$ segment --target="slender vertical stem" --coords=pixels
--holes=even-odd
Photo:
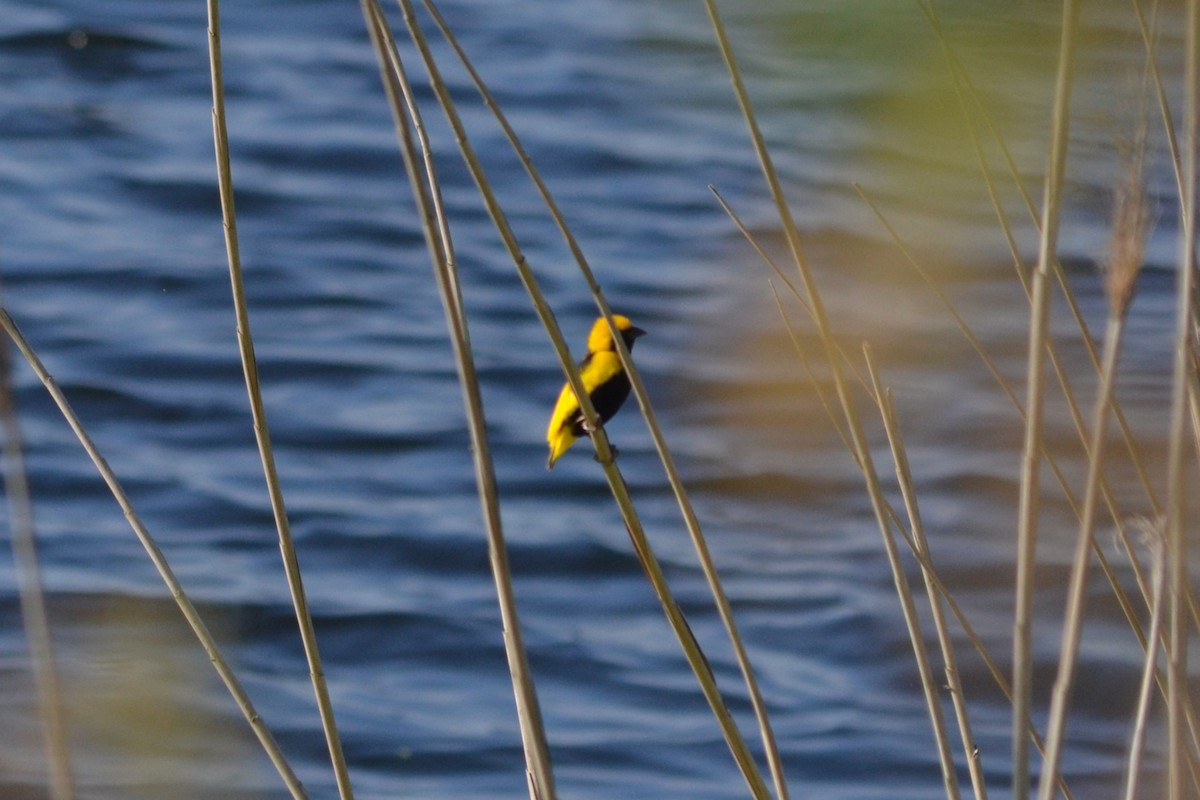
[[[1133,0],[1133,6],[1146,52],[1147,71],[1153,83],[1158,106],[1161,116],[1168,150],[1176,179],[1176,185],[1179,196],[1181,213],[1187,205],[1185,197],[1187,183],[1183,175],[1183,168],[1176,128],[1157,58],[1157,42],[1155,29],[1158,7],[1155,3],[1151,20],[1147,20],[1140,0]]]
[[[1100,382],[1094,413],[1089,451],[1090,457],[1076,548],[1068,585],[1068,596],[1061,647],[1046,734],[1046,750],[1039,782],[1038,800],[1053,800],[1060,763],[1067,714],[1076,667],[1086,599],[1088,563],[1093,544],[1110,407],[1124,319],[1115,313],[1110,316],[1105,337]],[[1151,639],[1146,646],[1154,650],[1155,643]]]
[[[1012,753],[1013,767],[1012,797],[1016,800],[1025,800],[1029,789],[1028,735],[1032,687],[1031,626],[1039,496],[1038,487],[1044,404],[1043,377],[1048,327],[1051,276],[1056,255],[1060,206],[1068,145],[1069,113],[1075,42],[1081,0],[1063,0],[1063,20],[1042,212],[1038,263],[1033,278],[1032,304],[1028,359],[1025,433],[1022,454],[1017,551],[1016,605],[1014,613]]]
[[[1020,252],[1012,226],[1003,208],[994,177],[985,157],[981,140],[967,103],[968,98],[972,100],[1001,152],[1014,185],[1020,192],[1040,233],[1040,222],[1019,170],[1011,153],[964,66],[951,49],[933,4],[922,2],[921,7],[933,26],[951,70],[957,78],[954,83],[963,119],[967,124],[974,152],[993,207],[1022,285],[1031,300],[1031,292],[1022,265]],[[1151,507],[1156,515],[1160,504],[1118,399],[1114,397],[1112,413]],[[1064,272],[1056,259],[1052,267],[1070,314],[1080,331],[1082,344],[1098,372],[1100,364],[1089,328],[1075,298]],[[1149,592],[1134,550],[1126,535],[1124,521],[1105,491],[1106,500],[1133,566],[1139,586],[1148,603]],[[1066,375],[1052,341],[1047,341],[1047,356],[1063,390],[1073,420],[1079,421]],[[1080,423],[1079,429],[1082,440],[1086,446],[1086,433]]]
[[[338,789],[342,800],[352,800],[353,793],[329,694],[299,565],[291,533],[272,449],[260,385],[241,269],[224,103],[218,0],[207,0],[211,78],[213,97],[213,124],[218,178],[234,308],[237,321],[237,338],[252,414],[254,429],[276,525],[283,563],[296,614],[309,671]]]
[[[1184,484],[1184,432],[1195,350],[1193,330],[1195,308],[1197,149],[1198,90],[1200,83],[1200,0],[1189,0],[1187,10],[1183,121],[1182,173],[1184,182],[1179,250],[1174,365],[1168,457],[1167,541],[1169,582],[1168,711],[1168,797],[1172,800],[1182,800],[1188,794],[1185,779],[1186,743],[1184,737],[1185,704],[1187,700],[1187,615],[1189,587],[1187,532],[1184,523],[1186,492]]]
[[[4,485],[9,507],[13,556],[17,572],[22,622],[29,645],[31,666],[35,683],[49,770],[49,787],[52,800],[71,800],[75,794],[70,751],[62,698],[52,643],[36,545],[32,506],[25,466],[21,430],[17,416],[11,378],[10,342],[6,339],[0,342],[0,424],[3,428]]]
[[[968,710],[952,640],[948,628],[936,574],[930,562],[931,557],[924,529],[912,475],[899,427],[891,391],[887,391],[882,412],[889,440],[892,445],[897,475],[906,509],[910,520],[915,551],[924,557],[921,568],[942,655],[947,689],[950,694],[957,721],[974,793],[977,800],[987,800],[986,781],[978,749],[972,732]]]
[[[496,480],[486,430],[486,421],[456,269],[453,245],[430,146],[419,109],[381,9],[375,0],[363,0],[362,6],[372,40],[380,59],[381,72],[393,113],[403,161],[411,185],[444,308],[463,395],[479,498],[488,538],[488,551],[501,614],[503,639],[513,686],[526,762],[531,800],[552,800],[556,795],[550,756],[538,700],[527,661],[503,533]],[[422,151],[419,159],[409,131],[414,129]]]
[[[958,622],[970,643],[981,657],[989,673],[1006,698],[1011,704],[1012,695],[1009,683],[952,595],[939,579],[923,547],[907,534],[898,515],[885,498],[885,510],[890,522],[905,540],[938,595]],[[845,446],[853,454],[853,446],[843,428],[843,424],[830,405],[813,374],[811,364],[799,342],[794,329],[784,313],[777,292],[776,299],[782,320],[809,377],[813,381],[816,393],[833,427]],[[788,288],[806,312],[811,316],[811,309],[794,285],[782,272],[720,194],[710,186],[722,206],[736,226],[760,256]],[[864,198],[880,218],[908,259],[912,258],[893,228],[880,213],[877,206],[863,193]],[[1074,502],[1064,476],[1056,467],[1053,458],[1043,450],[1063,489],[1068,503],[1074,507]],[[1012,394],[1003,378],[997,375],[1000,384],[1015,406],[1023,421],[1024,417],[1019,400]],[[1031,742],[1041,753],[1043,745],[1038,732],[1031,727],[1029,731]],[[1070,800],[1072,793],[1060,775],[1059,788],[1066,800]],[[1133,611],[1118,592],[1118,600],[1131,620],[1135,619]],[[853,364],[839,346],[838,351],[851,372],[855,372]],[[969,341],[974,338],[964,323],[960,323]],[[1140,626],[1134,625],[1134,635],[1142,636]],[[978,761],[978,754],[971,749],[973,765]],[[1102,559],[1102,551],[1096,547],[1097,558]],[[989,360],[985,352],[980,351],[986,364]],[[958,319],[957,314],[950,305],[951,315]],[[915,260],[914,265],[924,274]],[[1106,575],[1112,571],[1106,567]]]
[[[886,505],[860,420],[843,373],[842,362],[825,309],[802,246],[798,230],[779,181],[744,85],[733,51],[714,1],[706,0],[706,5],[721,54],[724,60],[756,153],[780,218],[794,263],[800,275],[834,381],[836,392],[846,420],[854,456],[862,470],[872,505],[891,563],[906,622],[912,634],[919,666],[927,673],[919,625],[903,573],[896,571],[896,555],[886,512]],[[958,797],[957,781],[947,756],[939,709],[935,697],[929,706],[942,754],[943,776],[948,797]]]
[[[621,341],[618,345],[618,354],[630,378],[632,389],[645,418],[647,426],[666,473],[721,619],[729,637],[755,714],[777,797],[786,800],[789,796],[780,756],[766,706],[743,641],[696,515],[674,462],[639,374]],[[578,243],[568,227],[549,190],[493,96],[449,28],[433,0],[423,0],[426,8],[470,75],[485,104],[493,113],[542,198],[595,297],[601,313],[610,317],[612,313]]]
[[[874,513],[890,559],[894,563],[895,546],[888,521],[888,509],[866,439],[865,433],[844,375],[842,361],[822,299],[803,249],[798,229],[784,194],[756,118],[730,43],[714,0],[706,0],[706,5],[721,54],[724,60],[765,179],[775,204],[793,260],[801,278],[833,378],[836,392],[846,420],[852,446],[852,452],[862,471]],[[915,636],[915,646],[922,649],[919,633],[919,624],[902,574],[895,576],[906,622]],[[944,751],[944,735],[939,735],[939,743],[943,748],[943,775],[947,796],[954,798],[958,796],[957,779]],[[937,729],[940,721],[940,711],[934,701],[930,709]],[[919,666],[924,658],[923,651],[918,649],[917,655]]]
[[[597,424],[597,416],[558,326],[485,174],[414,14],[410,0],[399,0],[413,41],[420,53],[434,92],[453,130],[460,151],[486,207],[533,303],[535,309],[555,348],[568,383],[579,399],[583,415],[595,428],[591,438],[613,495],[642,564],[706,699],[717,720],[727,744],[753,795],[757,798],[769,798],[769,790],[720,692],[709,664],[661,574],[603,428]],[[618,352],[642,403],[645,395],[621,337],[615,336]],[[584,271],[601,312],[612,326],[612,313],[590,271]],[[582,267],[582,253],[573,247]]]
[[[928,711],[933,729],[947,797],[956,800],[960,795],[947,732],[938,692],[938,684],[927,654],[918,615],[898,548],[890,535],[885,540],[885,550],[893,575],[893,581],[899,597],[920,677]],[[909,478],[907,459],[891,400],[890,392],[883,389],[872,356],[870,346],[864,345],[864,355],[874,395],[884,423],[895,466],[897,478],[901,485],[915,543],[927,555],[919,511]],[[923,573],[930,586],[930,598],[934,605],[939,639],[946,644],[941,608],[931,586],[931,572],[923,568]],[[953,669],[953,660],[946,660],[947,671]],[[970,758],[975,747],[969,745],[966,755]]]
[[[617,464],[603,427],[598,425],[598,418],[559,327],[484,172],[428,46],[413,13],[412,1],[400,0],[406,23],[424,62],[434,93],[454,133],[458,148],[514,265],[554,346],[567,381],[578,397],[583,416],[596,427],[591,435],[596,454],[641,561],[691,668],[719,725],[736,763],[755,798],[769,798],[769,791],[737,725],[721,696],[712,671],[664,579],[655,576],[658,570],[644,530]],[[616,337],[618,352],[641,403],[644,395],[622,339]],[[590,273],[585,271],[597,305],[612,326],[612,311]],[[582,265],[582,253],[575,252]]]
[[[157,544],[138,516],[116,476],[95,445],[55,381],[7,312],[0,307],[0,326],[12,340],[50,395],[110,490],[134,532],[204,650],[295,800],[307,800],[307,795],[267,727],[225,659],[208,629],[173,572]]]
[[[1151,564],[1151,580],[1152,590],[1151,617],[1147,632],[1147,641],[1144,665],[1138,693],[1138,702],[1128,754],[1128,760],[1124,800],[1137,800],[1141,763],[1147,731],[1147,722],[1156,674],[1159,650],[1158,643],[1163,624],[1165,548],[1161,529],[1152,528],[1150,532],[1152,557]]]

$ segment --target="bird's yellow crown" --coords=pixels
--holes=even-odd
[[[604,317],[599,317],[592,326],[587,342],[587,352],[600,352],[608,350],[615,350],[612,332]],[[614,314],[612,318],[617,329],[622,332],[631,330],[634,326],[630,319],[622,315]]]

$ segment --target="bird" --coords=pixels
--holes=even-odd
[[[587,354],[578,366],[581,379],[602,425],[612,418],[628,397],[631,388],[629,379],[617,353],[611,329],[602,315],[593,324],[587,340]],[[560,456],[579,438],[590,431],[571,385],[568,381],[563,386],[550,418],[547,433],[549,452],[546,469],[551,469]],[[611,317],[627,349],[631,351],[637,338],[647,332],[633,325],[627,317],[615,314]]]

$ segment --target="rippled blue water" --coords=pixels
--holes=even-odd
[[[795,796],[929,798],[940,790],[936,756],[891,581],[863,485],[791,351],[762,267],[707,190],[713,183],[779,255],[778,229],[701,2],[463,2],[443,8],[547,179],[613,303],[650,331],[636,356],[699,512],[764,687]],[[225,76],[241,249],[271,434],[355,788],[361,798],[521,796],[526,782],[450,348],[374,61],[356,2],[262,0],[223,8]],[[334,794],[263,486],[236,348],[214,170],[203,2],[0,0],[0,262],[6,305],[64,390],[207,619],[314,797]],[[835,321],[851,351],[867,339],[897,397],[934,553],[978,629],[1007,664],[1020,420],[854,189],[859,182],[934,271],[1020,391],[1027,316],[936,38],[914,4],[829,1],[724,4],[735,45]],[[541,432],[562,374],[433,106],[429,105],[484,388],[524,629],[563,797],[744,797],[744,787],[645,581],[585,444],[546,473]],[[81,798],[267,798],[285,794],[87,459],[29,371],[18,371],[18,394]],[[1120,3],[1089,4],[1062,251],[1086,317],[1099,327],[1105,308],[1090,263],[1103,255],[1118,138],[1130,136],[1141,57],[1134,19]],[[947,27],[1037,201],[1059,22],[1051,6],[944,1]],[[1164,443],[1176,205],[1159,144],[1150,176],[1159,216],[1142,291],[1131,315],[1121,398],[1153,464]],[[1080,797],[1107,796],[1121,770],[1136,658],[1129,630],[1104,603],[1088,640],[1066,770]],[[655,546],[744,728],[753,729],[745,696],[647,435],[628,411],[609,427]],[[579,344],[595,312],[563,244],[459,69],[446,71],[525,251],[571,341]],[[11,563],[0,562],[0,795],[39,798],[44,770]],[[1038,686],[1049,688],[1073,522],[1057,493],[1047,501]],[[960,642],[982,756],[993,793],[1007,791],[1009,713],[979,660]],[[1012,180],[998,184],[1026,260],[1037,240]],[[1056,316],[1066,360],[1085,399],[1092,384],[1071,322]],[[1078,445],[1053,403],[1050,439],[1079,487]],[[1162,62],[1175,98],[1180,25],[1167,23]],[[1129,515],[1147,512],[1136,487],[1121,488]],[[883,473],[887,447],[871,421]]]

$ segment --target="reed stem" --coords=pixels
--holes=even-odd
[[[23,626],[28,643],[48,768],[51,800],[71,800],[75,795],[72,761],[63,701],[54,653],[37,550],[33,512],[25,464],[22,432],[17,415],[11,377],[11,359],[8,339],[0,341],[0,425],[3,429],[4,486],[8,502],[11,531],[11,543],[18,582],[19,600]]]
[[[977,162],[1022,287],[1031,299],[1032,293],[1012,226],[1000,200],[995,180],[984,153],[982,144],[968,107],[967,98],[972,100],[1001,153],[1011,179],[1021,195],[1035,226],[1040,232],[1041,222],[1028,192],[1021,172],[994,121],[981,101],[977,89],[951,47],[932,3],[921,3],[921,8],[930,22],[941,45],[950,69],[956,79],[954,85],[963,118],[966,123]],[[1154,515],[1159,512],[1160,502],[1118,398],[1113,398],[1112,413]],[[1083,346],[1098,372],[1100,367],[1100,360],[1092,340],[1092,335],[1060,263],[1054,258],[1053,271],[1072,318],[1079,329]],[[1047,356],[1060,384],[1082,443],[1086,447],[1087,435],[1064,370],[1057,355],[1053,341],[1047,340]],[[1136,550],[1126,533],[1123,519],[1116,509],[1106,488],[1105,499],[1132,565],[1143,596],[1149,604],[1149,589],[1136,555]]]
[[[1000,668],[950,592],[937,575],[925,551],[906,532],[898,514],[885,497],[885,511],[889,521],[905,540],[914,556],[959,624],[971,645],[979,655],[992,678],[1008,702],[1012,702],[1012,689]],[[810,361],[800,344],[794,328],[784,312],[777,292],[775,298],[783,323],[832,425],[847,448],[858,463],[851,443],[843,429],[843,423],[834,412],[812,370]],[[811,316],[811,308],[738,217],[717,191],[713,190],[718,200],[740,231],[796,298],[804,310]],[[1030,740],[1039,753],[1043,753],[1043,741],[1031,724],[1028,732]],[[855,377],[867,388],[840,346],[837,350]],[[1074,502],[1064,477],[1056,468],[1055,472],[1073,508]],[[1071,800],[1072,793],[1060,775],[1058,783],[1060,791],[1066,800]],[[1142,643],[1140,627],[1135,627],[1134,632]],[[1013,396],[1013,401],[1020,413],[1020,402]],[[895,235],[894,231],[884,218],[884,225]],[[1126,603],[1121,606],[1134,619]],[[965,331],[969,339],[974,337],[969,328]],[[906,252],[902,242],[897,239],[897,244]],[[1047,459],[1051,466],[1055,467],[1054,459]],[[1101,551],[1097,548],[1098,559],[1102,557]]]
[[[1032,690],[1031,631],[1039,501],[1039,473],[1044,401],[1043,373],[1049,330],[1050,280],[1056,255],[1060,208],[1068,145],[1070,97],[1080,1],[1064,0],[1062,30],[1041,219],[1038,263],[1032,279],[1032,306],[1027,365],[1026,427],[1022,452],[1017,549],[1016,603],[1014,612],[1012,754],[1013,768],[1012,795],[1015,800],[1026,800],[1029,789],[1028,731]]]
[[[226,687],[295,800],[307,800],[306,792],[221,652],[216,642],[183,588],[157,544],[138,516],[117,477],[99,451],[59,387],[6,310],[0,308],[0,325],[22,354],[46,389],[104,480],[134,532]]]
[[[951,800],[956,800],[960,795],[954,764],[938,691],[938,684],[929,661],[916,608],[897,546],[890,535],[885,540],[885,550],[899,597],[920,677],[928,713],[932,724],[946,795]],[[897,477],[909,516],[913,542],[928,556],[928,552],[904,447],[892,405],[890,392],[883,388],[868,345],[864,345],[864,356],[875,399],[885,426]],[[931,570],[923,569],[934,611],[937,634],[944,654],[949,644],[940,605],[932,588]],[[967,745],[965,751],[968,760],[974,765],[974,745],[970,741],[968,725],[961,730]],[[951,657],[944,662],[947,675],[952,674],[954,662]],[[974,784],[977,768],[972,766],[972,778]],[[977,793],[981,784],[975,784]],[[958,719],[963,722],[965,714]]]
[[[1188,795],[1184,765],[1187,754],[1187,744],[1184,737],[1185,705],[1188,701],[1187,673],[1188,605],[1190,594],[1187,529],[1184,522],[1187,493],[1184,480],[1185,426],[1196,353],[1194,332],[1195,312],[1196,225],[1198,121],[1200,104],[1200,0],[1189,0],[1186,11],[1183,124],[1181,216],[1176,296],[1176,320],[1170,426],[1168,433],[1167,545],[1169,585],[1168,710],[1168,797],[1172,800],[1181,800]]]
[[[276,526],[283,563],[296,615],[309,672],[339,794],[342,800],[353,800],[353,793],[329,694],[318,646],[276,467],[261,391],[241,268],[225,112],[221,54],[219,0],[207,0],[210,63],[213,98],[213,121],[218,179],[234,309],[237,321],[237,340],[252,414],[254,430]]]
[[[755,798],[769,798],[769,791],[720,693],[710,666],[673,598],[657,564],[610,445],[559,328],[485,174],[414,14],[411,0],[399,0],[410,35],[420,54],[435,95],[453,131],[460,151],[492,219],[558,355],[568,382],[579,399],[581,410],[593,429],[591,437],[612,492],[639,557],[687,659],[716,718],[731,752]],[[620,336],[614,336],[618,351],[636,391],[638,376]],[[598,305],[614,331],[611,311],[594,279],[591,285]]]
[[[1068,595],[1061,646],[1046,733],[1046,750],[1039,782],[1038,800],[1053,800],[1056,779],[1059,771],[1066,719],[1077,662],[1086,600],[1088,563],[1093,545],[1109,415],[1123,330],[1123,313],[1110,315],[1105,338],[1099,389],[1095,407],[1089,451],[1090,457],[1076,548],[1068,584]],[[1146,648],[1153,652],[1156,643],[1150,639]]]
[[[728,636],[755,714],[777,798],[787,800],[789,795],[776,740],[765,704],[743,640],[737,627],[730,603],[721,583],[698,519],[669,449],[639,373],[621,342],[618,346],[618,353],[630,378],[632,390],[641,410],[692,542],[721,620]],[[546,206],[593,294],[601,314],[611,319],[612,312],[580,247],[541,176],[497,102],[445,21],[433,0],[422,0],[443,36],[453,49],[470,76],[486,106],[491,110]]]
[[[479,499],[488,542],[488,553],[500,609],[504,646],[514,690],[531,800],[552,800],[556,795],[551,759],[540,708],[523,641],[502,526],[497,485],[486,429],[486,420],[457,273],[453,243],[427,134],[412,89],[382,11],[375,0],[363,0],[362,6],[372,40],[379,58],[382,77],[394,118],[403,161],[414,196],[443,305],[463,397]],[[420,159],[412,142],[414,132],[420,147]]]
[[[1130,743],[1127,750],[1128,758],[1124,800],[1137,800],[1140,774],[1146,736],[1150,705],[1157,673],[1158,643],[1163,626],[1165,555],[1165,542],[1162,535],[1162,531],[1152,525],[1148,525],[1148,536],[1152,553],[1151,568],[1152,601],[1150,622],[1148,626],[1144,665],[1139,687],[1138,700]]]

